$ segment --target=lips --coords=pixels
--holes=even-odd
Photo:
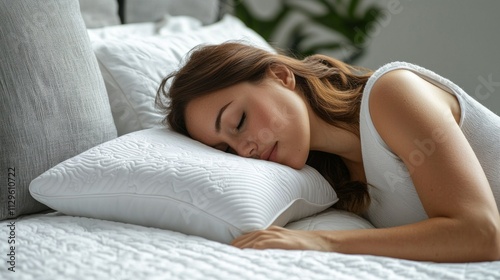
[[[273,146],[261,155],[261,159],[269,161],[274,161],[276,156],[277,150],[277,141]]]

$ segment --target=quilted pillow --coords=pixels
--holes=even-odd
[[[81,16],[78,0],[61,1],[57,0],[0,0],[0,197],[0,220],[49,209],[31,197],[28,188],[30,181],[53,166],[94,146],[114,138],[117,136],[104,83]]]
[[[99,31],[92,31],[93,46],[106,86],[116,127],[119,135],[147,128],[159,127],[164,114],[155,109],[155,95],[161,80],[167,75],[178,68],[182,60],[191,49],[200,44],[213,44],[220,43],[230,40],[238,40],[273,51],[271,46],[255,32],[247,27],[237,18],[227,15],[223,20],[208,26],[201,26],[196,19],[192,19],[192,24],[186,24],[187,17],[181,17],[182,21],[174,17],[167,18],[169,22],[159,30],[159,34],[152,36],[109,36],[103,39],[96,36]]]
[[[307,166],[300,171],[275,163],[261,160],[244,158],[219,151],[179,134],[164,128],[142,130],[125,135],[95,147],[52,168],[32,181],[29,191],[37,200],[65,214],[110,220],[166,229],[199,236],[228,244],[236,237],[246,232],[266,228],[272,224],[283,226],[289,222],[323,211],[338,200],[336,194],[325,179],[314,169]]]

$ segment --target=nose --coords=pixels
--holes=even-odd
[[[241,137],[241,139],[237,139],[235,145],[235,150],[238,155],[243,157],[252,158],[259,158],[258,151],[258,146],[255,140],[252,136],[248,136],[244,137]]]

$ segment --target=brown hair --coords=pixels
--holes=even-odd
[[[313,55],[300,60],[287,56],[270,52],[256,47],[234,42],[228,42],[223,44],[203,46],[196,48],[190,53],[189,58],[182,68],[164,78],[159,87],[156,98],[156,106],[166,114],[163,124],[170,126],[173,130],[189,136],[185,121],[185,110],[188,103],[192,100],[218,90],[243,82],[252,82],[257,83],[263,80],[272,65],[283,65],[287,67],[294,73],[298,90],[303,94],[315,113],[329,124],[345,129],[359,136],[359,114],[362,91],[372,72],[368,70],[351,66],[333,58],[322,55]],[[367,207],[370,201],[366,184],[362,182],[352,181],[347,167],[339,156],[319,151],[310,151],[308,159],[306,163],[316,169],[323,175],[336,191],[340,201],[334,207],[361,214]],[[166,87],[170,79],[171,84],[167,92]]]

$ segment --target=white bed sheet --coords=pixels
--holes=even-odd
[[[455,264],[441,264],[425,262],[418,262],[382,257],[306,251],[262,250],[242,250],[220,243],[171,231],[87,218],[67,216],[56,213],[38,214],[0,222],[1,234],[0,248],[1,264],[0,279],[385,279],[500,279],[500,262],[490,262]],[[15,236],[16,272],[9,271],[8,257],[9,245],[7,239],[11,234],[8,224],[15,221]]]

